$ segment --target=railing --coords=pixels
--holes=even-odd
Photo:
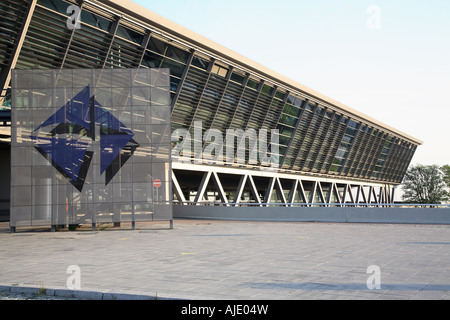
[[[396,203],[392,204],[380,203],[260,203],[252,202],[248,203],[244,202],[238,203],[231,203],[207,201],[198,202],[190,201],[173,201],[173,205],[180,205],[203,206],[217,206],[240,207],[309,207],[352,207],[367,208],[371,207],[382,208],[433,208],[450,209],[450,204],[412,204]]]

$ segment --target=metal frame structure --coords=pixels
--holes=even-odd
[[[280,169],[271,176],[272,181],[266,190],[278,190],[281,200],[288,204],[292,199],[292,191],[302,187],[303,181],[315,182],[314,193],[327,200],[322,188],[330,182],[335,191],[338,184],[346,187],[337,194],[338,203],[347,203],[347,196],[356,203],[363,202],[370,204],[371,196],[381,203],[392,203],[394,186],[400,184],[420,141],[271,71],[173,23],[127,0],[29,0],[25,1],[5,0],[0,5],[0,13],[8,18],[0,21],[0,33],[9,33],[7,37],[0,37],[0,87],[4,106],[8,106],[11,69],[64,68],[171,68],[172,129],[184,128],[193,133],[195,123],[202,120],[204,132],[209,129],[232,129],[279,130]],[[246,182],[254,185],[253,178],[266,170],[261,164],[221,167],[230,173],[240,175],[236,198],[228,199],[218,176],[220,163],[210,163],[195,167],[198,172],[206,173],[205,179],[199,182],[194,200],[201,201],[208,181],[212,179],[218,187],[220,200],[231,203],[238,198]],[[74,4],[81,8],[81,29],[67,29],[66,22],[68,18],[67,7]],[[175,174],[174,189],[182,202],[189,181],[177,180]],[[287,179],[293,185],[287,197],[279,179]],[[174,162],[174,166],[189,170],[181,164]],[[373,191],[363,191],[367,185]],[[315,199],[305,199],[310,204]],[[353,193],[357,185],[360,191]],[[260,199],[261,203],[271,202]]]
[[[324,180],[320,178],[279,173],[259,172],[244,169],[234,168],[195,166],[188,164],[174,163],[172,173],[173,191],[179,205],[209,205],[242,206],[252,205],[263,206],[270,206],[274,205],[287,207],[298,206],[344,206],[348,205],[373,206],[382,206],[394,204],[394,198],[395,188],[390,185],[373,184],[335,179]],[[187,190],[182,188],[179,181],[184,178],[187,172],[196,173],[199,178],[198,188]],[[233,176],[238,183],[223,183],[223,175],[228,176]],[[259,183],[254,183],[257,178]]]

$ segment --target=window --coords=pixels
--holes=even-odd
[[[350,119],[348,126],[352,128],[356,128],[357,127],[357,123],[355,121],[351,120]]]
[[[293,130],[295,129],[284,126],[280,125],[278,126],[279,132],[281,135],[290,136],[288,137],[292,136]]]
[[[283,112],[284,113],[288,115],[295,116],[293,117],[298,117],[300,110],[298,108],[288,104],[286,104],[284,109]]]
[[[186,64],[190,54],[188,51],[169,43],[169,39],[165,41],[155,37],[151,37],[147,49],[153,52],[163,55],[167,57]]]
[[[161,68],[170,68],[170,74],[173,76],[181,78],[182,75],[185,67],[185,65],[179,63],[172,60],[165,58],[161,66]]]
[[[280,135],[279,138],[279,144],[282,145],[286,146],[288,145],[291,138],[291,137],[286,136],[282,135]]]
[[[238,73],[234,72],[233,72],[231,76],[231,80],[240,84],[243,84],[245,79],[245,75],[242,75]]]
[[[324,115],[323,114],[325,110],[326,109],[324,109],[321,107],[317,107],[316,110],[316,114],[320,115]]]
[[[183,63],[187,63],[190,53],[187,51],[172,45],[169,48],[168,53],[165,55],[168,57]]]
[[[334,121],[340,121],[341,115],[337,114],[335,114],[334,119]]]
[[[286,94],[285,93],[278,90],[277,89],[275,96],[275,98],[282,100],[284,100]]]
[[[180,80],[176,78],[172,77],[170,77],[170,90],[174,92],[176,92],[177,91]]]
[[[119,36],[130,41],[140,44],[143,42],[144,35],[123,26],[119,25],[118,29],[117,30],[117,36]]]
[[[144,58],[141,64],[149,68],[160,68],[163,60],[163,57],[162,57],[158,55],[147,51],[144,56]]]
[[[38,3],[39,4],[44,6],[45,7],[58,12],[66,15],[67,13],[66,14],[67,9],[70,4],[64,1],[60,0],[39,0]]]
[[[352,136],[354,136],[356,132],[356,130],[351,128],[352,127],[348,127],[346,130],[346,134]]]
[[[302,105],[304,101],[304,100],[299,97],[296,97],[294,103],[294,105],[300,108]]]
[[[280,121],[282,123],[286,124],[290,126],[295,127],[295,125],[297,121],[297,119],[288,115],[284,114],[282,114]]]
[[[226,68],[222,66],[215,64],[212,68],[211,73],[216,74],[222,77],[226,77],[228,73],[229,70]]]
[[[288,95],[287,103],[291,104],[293,105],[295,101],[295,97],[292,95]]]
[[[147,49],[153,52],[158,53],[162,55],[165,55],[167,51],[167,43],[166,43],[163,41],[152,36],[147,47]]]
[[[274,88],[266,84],[264,84],[262,89],[262,93],[263,93],[269,96],[271,95],[274,89]]]
[[[151,52],[147,51],[144,56],[144,58],[142,62],[142,65],[147,67],[150,68],[170,68],[170,74],[173,76],[177,77],[181,77],[183,73],[185,66],[185,65],[172,60],[161,56]]]
[[[314,105],[310,102],[308,102],[306,107],[306,111],[307,110],[312,112],[314,109]]]
[[[192,65],[201,69],[206,70],[208,67],[210,62],[206,60],[196,56],[194,56],[192,63]]]
[[[247,85],[247,87],[249,87],[255,90],[258,90],[259,84],[259,82],[258,81],[253,79],[249,79]]]
[[[87,9],[83,9],[81,12],[81,17],[80,15],[81,22],[82,22],[105,31],[109,32],[112,24],[112,21],[109,20],[99,16],[86,10]]]

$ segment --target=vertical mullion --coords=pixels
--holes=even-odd
[[[363,148],[364,144],[363,142],[364,140],[365,132],[360,130],[362,125],[361,123],[358,127],[357,137],[355,137],[355,141],[358,136],[358,141],[357,148],[354,152],[351,161],[347,174],[351,176],[355,176],[357,172],[356,173],[361,157],[361,153],[364,147]],[[352,165],[354,169],[352,171]]]
[[[312,111],[311,110],[312,115],[311,119],[308,123],[308,127],[307,131],[305,135],[307,135],[310,130],[311,130],[310,127],[311,122],[313,121],[316,114],[316,111],[318,107],[318,103],[314,103],[314,107]],[[296,151],[295,156],[293,156],[294,162],[293,166],[295,163],[296,162],[301,150],[305,143],[305,139],[303,138],[302,142],[301,142]],[[299,170],[303,169],[300,166],[299,165]],[[306,108],[306,104],[305,107],[303,110],[307,109]]]
[[[305,168],[307,160],[308,155],[311,151],[311,150],[316,142],[316,139],[319,131],[322,125],[323,121],[325,117],[323,114],[320,119],[318,124],[317,129],[313,134],[313,136],[310,147],[306,153],[307,155],[306,155],[302,166],[299,165],[299,170],[303,171]],[[316,112],[319,107],[319,105],[316,105],[316,107],[314,111],[313,117],[317,115],[318,116],[319,116]],[[326,112],[326,110],[324,107],[324,112]],[[312,171],[312,166],[311,169]]]
[[[102,68],[105,68],[106,64],[108,60],[109,55],[110,55],[113,44],[119,25],[121,18],[120,16],[116,16],[116,17],[112,26],[111,27],[109,34],[111,37],[111,39],[102,64]]]
[[[287,146],[282,160],[280,164],[280,168],[283,166],[286,158],[286,156],[290,150],[292,146],[293,141],[297,133],[302,119],[305,112],[307,101],[302,99],[303,101],[300,107],[300,111],[294,130]],[[289,92],[287,92],[284,101],[284,108],[287,102],[288,96],[289,96]],[[278,124],[280,123],[281,117],[282,112],[281,111],[279,121],[278,119]]]
[[[66,49],[63,55],[63,57],[60,65],[60,69],[62,69],[65,63],[69,50],[75,34],[76,30],[76,28],[73,28],[69,39],[67,43]],[[78,3],[80,10],[83,10],[84,2],[83,0],[79,0]]]
[[[185,70],[184,70],[179,83],[177,89],[175,96],[172,102],[171,109],[173,114],[174,107],[176,104],[180,95],[182,88],[186,79],[187,75],[192,63],[192,61],[194,57],[194,50],[191,50],[187,61],[186,64]]]
[[[236,207],[240,203],[242,194],[247,180],[248,178],[248,174],[247,176],[246,174],[241,176],[240,181],[237,187],[236,193],[235,194],[233,203],[234,203]]]
[[[223,99],[228,88],[233,71],[233,67],[231,66],[229,70],[228,74],[226,78],[226,82],[225,86],[221,95],[218,103],[211,121],[211,126],[214,124],[217,117],[218,112],[222,103]]]
[[[194,112],[192,116],[191,122],[189,126],[188,130],[191,130],[195,121],[195,118],[197,114],[206,89],[211,78],[211,72],[214,65],[215,60],[213,59],[212,59],[209,64],[207,71],[206,69],[207,75],[207,77],[203,87],[203,89],[201,93],[198,101],[194,107],[193,105],[193,110]]]
[[[344,129],[344,127],[340,122],[340,118],[338,124],[337,122],[336,135],[331,148],[329,150],[327,154],[327,158],[334,156],[335,157],[340,144],[345,133],[346,127]],[[328,165],[329,166],[325,169],[326,173],[329,173],[330,169],[333,164],[333,162],[334,158],[332,159]],[[331,152],[335,149],[335,151],[333,156],[333,152]],[[342,131],[343,132],[340,132],[341,128],[343,128]],[[336,149],[335,147],[337,145]]]
[[[366,155],[370,146],[369,139],[370,141],[370,134],[367,133],[367,128],[366,128],[364,133],[363,134],[362,142],[361,143],[363,147],[361,148],[360,155],[358,158],[357,167],[355,171],[355,175],[358,177],[363,177],[363,169],[364,163],[362,162],[366,161],[367,157]]]
[[[343,173],[346,175],[348,174],[344,173],[344,169],[347,169],[347,164],[349,160],[352,161],[353,161],[354,160],[350,158],[351,152],[354,151],[353,148],[357,139],[358,133],[359,135],[359,130],[361,126],[361,123],[358,123],[357,127],[355,128],[356,132],[355,137],[354,135],[353,140],[350,145],[348,153],[344,161],[344,164],[342,165],[340,173]],[[347,128],[349,128],[349,125],[347,125]],[[350,122],[351,118],[350,120],[349,118],[349,124]],[[349,164],[351,165],[352,162]],[[352,155],[353,157],[353,154]]]
[[[9,62],[0,75],[0,88],[1,92],[0,99],[0,103],[3,103],[3,98],[6,94],[7,89],[11,80],[11,70],[15,68],[17,61],[25,39],[37,2],[37,0],[31,0],[28,5],[23,18],[23,22],[20,27],[20,30],[18,34],[15,42],[14,47],[11,53],[11,57]]]
[[[144,57],[145,57],[146,49],[150,40],[152,33],[152,31],[150,30],[148,30],[144,37],[143,41],[142,41],[141,45],[143,49],[138,63],[138,67],[140,67],[142,64]]]
[[[286,91],[286,93],[284,99],[282,100],[283,105],[279,114],[277,117],[278,118],[277,122],[277,126],[280,123],[281,117],[283,113],[283,111],[285,107],[288,100],[289,94],[290,96],[290,91]],[[301,104],[300,108],[300,110],[303,105],[303,102],[302,105]],[[300,115],[297,116],[300,117]]]
[[[367,175],[368,176],[370,168],[370,163],[369,161],[375,147],[375,142],[376,138],[373,136],[373,132],[376,131],[378,131],[374,128],[373,127],[372,131],[369,136],[368,141],[368,147],[366,150],[367,153],[365,157],[364,161],[368,163],[368,167],[366,169],[362,168],[361,174],[364,179]]]
[[[377,129],[377,133],[373,140],[372,147],[369,154],[368,158],[370,161],[368,167],[366,171],[366,175],[370,180],[372,174],[374,170],[375,165],[381,153],[382,149],[379,144],[377,144],[378,139],[379,141],[378,135],[379,137],[380,130]]]
[[[247,129],[250,123],[250,119],[251,119],[253,115],[257,104],[260,98],[265,81],[263,80],[261,80],[259,84],[259,86],[257,91],[257,95],[255,100],[251,107],[252,107],[250,114],[247,119],[246,123],[246,129]]]
[[[242,83],[243,89],[240,95],[234,110],[233,115],[227,122],[228,128],[230,127],[230,126],[233,122],[235,118],[238,108],[239,105],[245,92],[248,81],[250,77],[250,74],[247,73],[243,83],[243,85]]]
[[[325,140],[324,140],[320,142],[322,143],[321,144],[316,154],[311,160],[311,170],[313,170],[316,162],[325,145]],[[331,123],[332,119],[330,117],[330,122],[326,129],[325,128],[326,131],[324,135],[323,134],[324,139],[326,138],[329,132],[331,127]],[[323,122],[326,121],[326,117],[325,116],[328,109],[324,108],[324,114],[321,121],[319,128],[319,130],[321,125],[322,127]],[[317,131],[316,133],[315,140],[317,136]],[[333,112],[333,116],[334,118],[334,114]],[[320,169],[317,170],[320,171]]]
[[[277,85],[276,87],[275,85],[273,88],[273,91],[270,97],[270,100],[268,108],[265,114],[264,119],[261,124],[260,129],[264,125],[268,117],[269,111],[272,106],[272,105],[275,100],[275,96],[278,89]],[[282,108],[281,110],[277,117],[279,118],[282,112]],[[276,128],[271,128],[274,129]],[[283,107],[284,109],[284,106]]]

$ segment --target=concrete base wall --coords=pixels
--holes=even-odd
[[[181,206],[176,205],[174,208],[174,218],[206,219],[223,220],[250,221],[304,222],[327,222],[350,223],[385,223],[408,224],[450,224],[450,209],[424,208],[365,208],[343,207],[317,207],[309,208],[299,207],[295,208],[279,207],[236,207],[214,206]]]

